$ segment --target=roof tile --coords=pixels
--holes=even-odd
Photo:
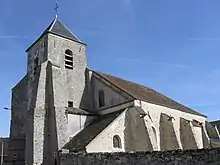
[[[123,90],[135,98],[144,101],[154,104],[163,106],[174,109],[184,112],[205,117],[207,117],[206,116],[187,107],[163,95],[152,89],[139,84],[134,83],[117,77],[99,72],[94,72],[96,73],[102,77],[115,85],[119,88]]]

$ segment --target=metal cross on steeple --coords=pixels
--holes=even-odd
[[[57,0],[56,2],[56,8],[55,6],[54,10],[56,14],[56,19],[58,16],[58,10],[59,6]]]

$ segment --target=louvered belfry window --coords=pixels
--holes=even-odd
[[[65,52],[65,68],[69,69],[73,69],[73,52],[71,50],[67,49]]]

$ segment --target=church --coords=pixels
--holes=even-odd
[[[27,74],[12,88],[10,137],[4,139],[4,164],[10,164],[15,163],[19,164],[38,165],[50,165],[55,163],[54,154],[60,150],[64,150],[77,153],[80,152],[90,153],[95,152],[127,152],[150,151],[159,151],[197,149],[214,147],[220,137],[218,127],[215,123],[208,122],[206,116],[175,101],[152,89],[136,83],[128,81],[118,77],[90,69],[87,65],[86,51],[87,45],[82,41],[56,17],[34,43],[26,50],[27,54]]]

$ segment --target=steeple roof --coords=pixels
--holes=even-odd
[[[70,40],[78,42],[84,44],[80,39],[75,36],[63,23],[56,17],[50,24],[37,40],[25,51],[27,51],[40,39],[41,39],[45,34],[50,33],[66,38]]]

